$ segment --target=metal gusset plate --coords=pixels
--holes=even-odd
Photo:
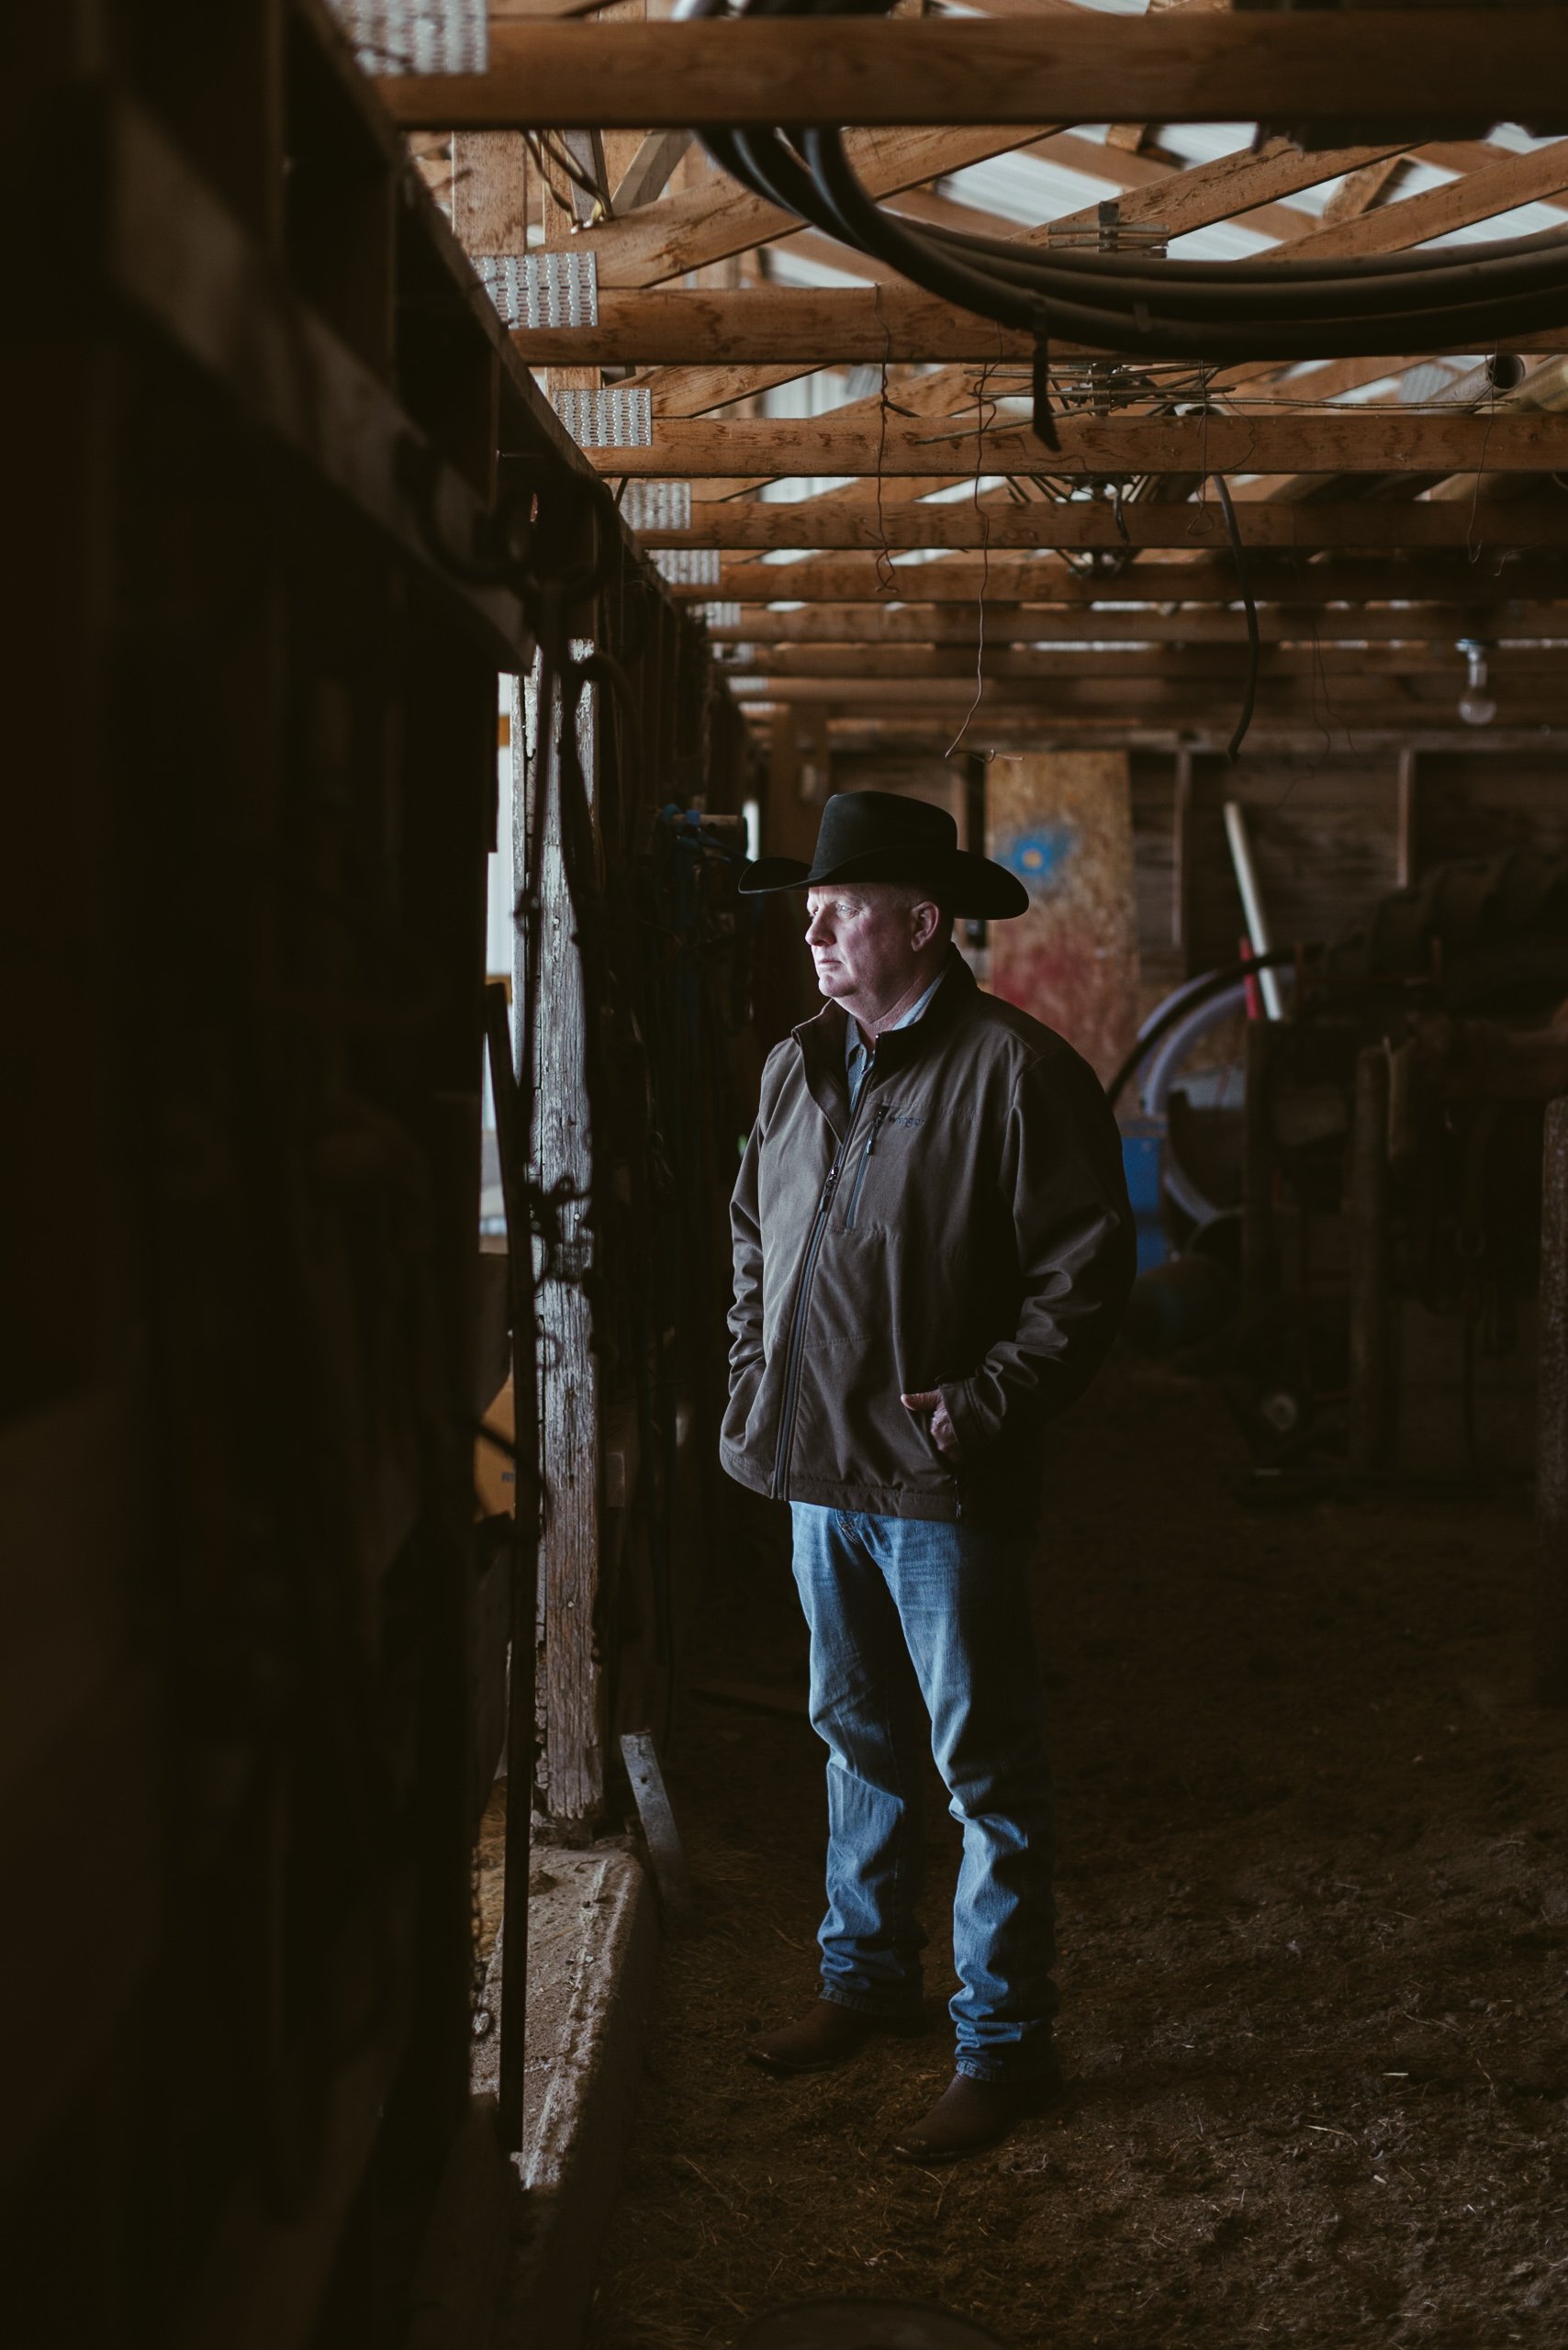
[[[590,327],[599,324],[597,256],[590,252],[571,252],[472,256],[474,264],[504,323],[513,330]]]
[[[691,486],[689,480],[629,480],[620,501],[622,518],[633,530],[686,530],[691,527]]]
[[[651,559],[665,579],[674,586],[718,587],[721,576],[721,555],[717,548],[650,550]]]
[[[554,404],[560,420],[580,448],[646,447],[653,443],[651,393],[648,389],[617,386],[588,389],[563,389],[554,394]]]

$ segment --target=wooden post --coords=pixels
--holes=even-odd
[[[1407,746],[1399,753],[1397,796],[1397,826],[1395,848],[1395,878],[1397,887],[1405,890],[1413,884],[1417,873],[1418,778],[1418,753]]]
[[[964,797],[964,846],[971,853],[985,855],[987,834],[987,763],[980,754],[966,754],[961,768]],[[976,950],[986,948],[988,941],[988,925],[984,919],[970,919],[965,924],[965,943]]]
[[[1177,750],[1173,790],[1171,944],[1182,958],[1182,967],[1185,976],[1193,976],[1191,964],[1192,821],[1193,766],[1192,750],[1184,746]]]
[[[1249,1312],[1256,1311],[1275,1287],[1276,1250],[1273,1214],[1273,1159],[1268,1069],[1272,1036],[1271,1024],[1260,1019],[1247,1023],[1242,1231],[1243,1294]]]
[[[1359,1053],[1350,1161],[1350,1206],[1352,1245],[1349,1431],[1350,1466],[1360,1475],[1371,1475],[1392,1467],[1394,1446],[1388,1160],[1389,1057],[1383,1046],[1373,1046]]]
[[[588,1297],[579,1276],[588,1246],[586,1197],[560,1207],[555,1265],[545,1264],[539,1292],[541,1452],[544,1516],[541,1556],[544,1636],[544,1790],[549,1816],[568,1828],[588,1828],[602,1811],[605,1786],[606,1691],[599,1644],[599,1393]],[[592,1170],[592,1137],[584,1080],[588,1013],[585,975],[563,854],[558,800],[553,789],[539,888],[543,972],[534,1138],[535,1179],[545,1193],[557,1183],[586,1193]],[[593,797],[594,745],[590,693],[586,690],[579,710],[579,754]],[[535,772],[532,789],[543,788],[545,778]]]
[[[1559,1098],[1547,1104],[1544,1135],[1538,1390],[1537,1516],[1541,1564],[1539,1686],[1548,1703],[1568,1704],[1568,1098]]]
[[[487,255],[521,255],[527,252],[529,185],[526,147],[521,133],[510,131],[471,131],[455,133],[453,143],[452,208],[454,229],[467,253]]]

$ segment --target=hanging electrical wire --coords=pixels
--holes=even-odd
[[[1257,606],[1249,584],[1244,546],[1229,487],[1223,475],[1212,476],[1219,498],[1240,593],[1243,599],[1249,646],[1249,663],[1240,714],[1227,747],[1231,761],[1237,760],[1253,717],[1260,663],[1260,636]]]

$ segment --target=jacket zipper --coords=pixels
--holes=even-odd
[[[857,1120],[859,1104],[864,1102],[875,1065],[874,1046],[868,1059],[844,1139],[826,1176],[801,1268],[792,1315],[786,1363],[779,1437],[776,1455],[772,1498],[783,1497],[798,1396],[800,1357],[812,1281],[834,1200]]]
[[[879,1132],[889,1113],[890,1104],[881,1103],[875,1111],[870,1130],[861,1156],[845,1221],[846,1229],[855,1227],[861,1193]]]

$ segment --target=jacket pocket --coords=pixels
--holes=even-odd
[[[766,1366],[766,1357],[758,1356],[740,1371],[732,1387],[722,1427],[722,1441],[737,1450],[743,1447],[747,1427],[759,1393]]]
[[[852,1188],[845,1217],[845,1229],[855,1228],[862,1192],[879,1131],[889,1113],[890,1105],[884,1103],[876,1107],[866,1143],[859,1152]]]

